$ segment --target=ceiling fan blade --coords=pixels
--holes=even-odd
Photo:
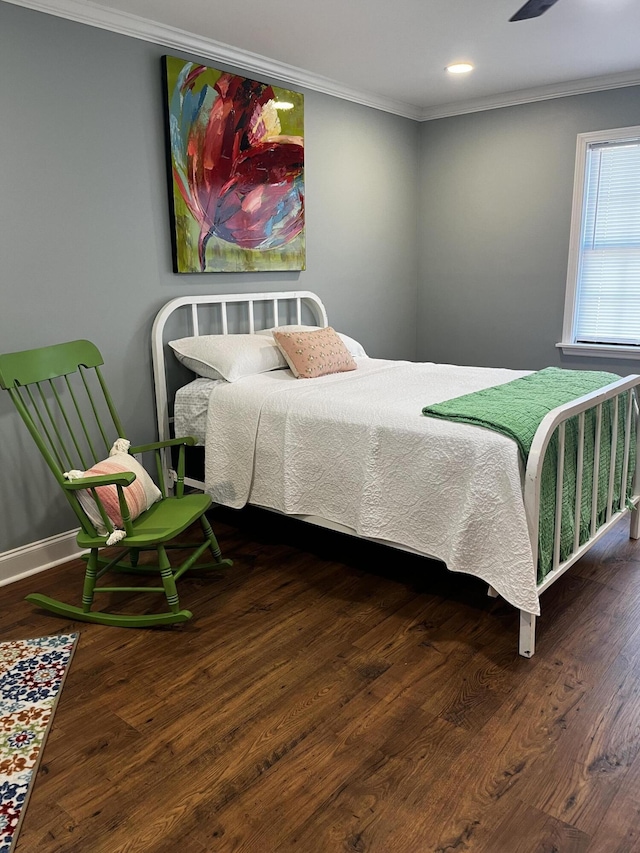
[[[523,20],[536,17],[541,15],[557,2],[557,0],[527,0],[529,1],[508,20],[513,21]]]

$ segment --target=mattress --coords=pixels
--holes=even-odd
[[[198,445],[205,445],[207,410],[212,389],[221,384],[227,384],[222,380],[215,380],[204,378],[198,378],[177,390],[174,405],[174,436],[195,436]]]
[[[385,361],[365,358],[358,360],[358,371],[299,381],[284,369],[210,387],[206,426],[205,489],[216,502],[239,509],[248,502],[292,515],[315,516],[348,527],[359,535],[397,544],[444,561],[450,570],[472,574],[492,585],[509,603],[528,612],[539,614],[537,583],[522,494],[522,466],[515,441],[488,429],[423,417],[423,406],[522,377],[527,371]]]

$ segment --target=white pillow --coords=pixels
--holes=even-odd
[[[274,327],[256,332],[256,335],[272,335],[273,331],[288,333],[286,332],[307,331],[316,331],[323,327],[291,324],[292,325],[286,325]],[[366,352],[363,347],[359,342],[345,334],[338,332],[337,333],[353,357],[366,357]]]
[[[232,334],[228,335],[207,335],[170,341],[169,345],[181,363],[199,376],[212,379],[223,379],[232,382],[244,377],[287,367],[287,362],[272,338],[248,334]]]

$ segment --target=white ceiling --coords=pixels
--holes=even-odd
[[[541,17],[514,23],[508,20],[525,0],[276,0],[103,0],[98,4],[82,0],[4,0],[14,3],[138,37],[235,65],[251,72],[319,90],[420,120],[568,94],[640,83],[640,0],[560,0]],[[447,63],[467,59],[477,67],[470,75],[451,76],[443,70]]]

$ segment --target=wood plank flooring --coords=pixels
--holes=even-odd
[[[22,596],[36,590],[74,602],[80,597],[82,564],[68,564],[0,589],[1,640],[79,630],[80,640],[47,744],[15,853],[274,853],[281,850],[314,853],[631,853],[640,850],[640,545],[629,540],[626,525],[611,534],[543,596],[536,657],[528,661],[517,655],[517,612],[499,599],[490,599],[479,580],[449,573],[439,564],[253,510],[236,513],[217,510],[210,515],[224,552],[236,562],[227,573],[181,580],[181,604],[195,612],[192,621],[174,628],[135,630],[76,623],[34,609]],[[143,594],[121,602],[130,610],[150,608],[152,599]]]

